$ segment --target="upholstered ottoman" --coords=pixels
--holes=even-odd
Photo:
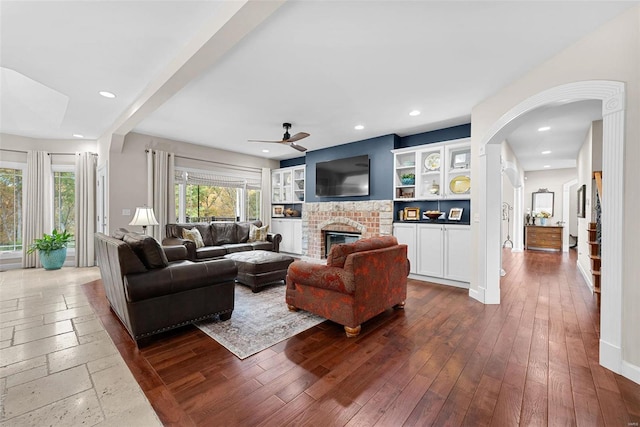
[[[275,252],[259,250],[231,253],[223,256],[234,261],[238,270],[236,281],[250,287],[254,293],[259,291],[261,287],[275,282],[282,281],[286,278],[288,266],[295,260],[292,257]]]

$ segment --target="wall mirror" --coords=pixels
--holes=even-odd
[[[535,216],[543,211],[549,213],[552,217],[554,214],[554,192],[551,192],[546,189],[540,189],[536,192],[532,192],[532,212]]]

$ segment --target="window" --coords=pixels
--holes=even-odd
[[[216,220],[255,220],[260,218],[261,197],[260,182],[241,178],[215,175],[205,172],[176,169],[175,181],[176,217],[178,222],[206,222]]]
[[[20,168],[0,168],[0,252],[17,251],[22,251],[22,184],[23,170]]]
[[[54,227],[60,231],[65,230],[75,236],[75,176],[74,172],[62,171],[54,171]],[[71,248],[75,247],[75,241],[70,241],[68,247]]]

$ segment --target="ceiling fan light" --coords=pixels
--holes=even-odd
[[[354,126],[354,129],[357,130],[362,130],[364,129],[364,125],[359,125],[361,124]]]

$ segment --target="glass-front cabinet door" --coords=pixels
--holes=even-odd
[[[291,169],[282,171],[282,197],[283,197],[282,201],[286,203],[291,203],[293,200],[293,191],[292,193],[293,185],[293,171]]]
[[[282,185],[282,175],[280,171],[274,171],[272,174],[272,203],[279,203],[283,202]]]
[[[444,165],[443,152],[442,147],[435,147],[431,149],[425,149],[420,152],[419,160],[420,176],[419,189],[420,193],[419,197],[422,199],[437,199],[442,197],[442,170]]]
[[[469,144],[457,144],[445,147],[446,153],[446,174],[444,179],[445,183],[444,193],[448,198],[465,199],[470,198],[471,186],[471,181],[470,177],[471,173],[471,149]]]

